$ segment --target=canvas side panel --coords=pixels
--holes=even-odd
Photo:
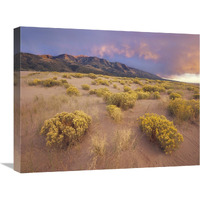
[[[16,28],[15,30],[14,28],[14,170],[15,170],[20,172],[21,158],[21,151],[20,132],[20,28]]]

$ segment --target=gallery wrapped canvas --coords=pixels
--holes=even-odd
[[[49,28],[18,27],[14,31],[14,170],[21,172],[38,172],[109,169],[155,167],[195,165],[199,165],[199,35],[185,34],[153,33],[118,31],[86,30]]]

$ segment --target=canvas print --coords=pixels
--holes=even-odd
[[[19,27],[14,30],[14,115],[15,119],[14,148],[14,169],[20,172],[42,172],[105,169],[138,168],[195,165],[199,165],[199,83],[200,79],[199,70],[199,35],[117,31],[88,30],[49,28]]]

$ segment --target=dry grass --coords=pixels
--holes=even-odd
[[[182,121],[178,126],[182,133],[187,136],[181,147],[177,153],[176,157],[167,158],[151,147],[147,141],[142,137],[141,141],[136,143],[136,138],[140,138],[141,133],[136,119],[150,110],[159,114],[162,114],[172,118],[167,111],[167,106],[159,106],[162,102],[169,103],[169,97],[161,87],[160,99],[152,100],[142,96],[140,101],[136,99],[134,95],[134,107],[130,106],[132,109],[123,110],[123,120],[119,123],[115,123],[111,118],[107,116],[106,103],[109,99],[108,90],[111,95],[118,93],[119,88],[123,91],[124,86],[128,84],[132,91],[136,89],[141,92],[142,85],[146,81],[139,79],[142,84],[134,83],[133,79],[129,78],[112,77],[99,75],[76,75],[69,73],[71,78],[67,79],[67,89],[71,85],[75,86],[82,93],[81,96],[70,96],[66,94],[66,90],[63,86],[48,87],[28,86],[28,81],[36,79],[44,80],[50,78],[56,77],[58,82],[61,80],[64,73],[44,72],[35,73],[23,72],[20,84],[21,88],[21,112],[20,117],[21,133],[22,172],[39,171],[68,170],[91,169],[120,168],[154,166],[166,166],[170,164],[174,165],[193,164],[197,163],[197,155],[196,151],[198,138],[196,137],[198,130],[198,125],[188,121],[187,127]],[[92,124],[82,141],[76,146],[61,150],[49,150],[45,144],[45,138],[39,135],[43,122],[48,119],[61,112],[73,112],[76,110],[81,110],[92,117]],[[171,89],[174,92],[183,92],[182,98],[191,99],[194,93],[198,88],[195,86],[187,89],[188,86],[179,84],[178,86],[174,83],[163,84],[153,80],[148,80],[148,85],[155,85],[159,84],[167,90]],[[91,83],[91,78],[95,80],[99,78],[103,80],[107,80],[110,86],[102,86],[108,89],[101,93],[102,84],[90,85],[91,89],[97,91],[98,95],[88,95],[88,91],[83,91],[81,85]],[[113,101],[121,108],[124,103],[129,105],[129,101],[121,101],[114,98]],[[158,156],[162,160],[159,162],[155,161]],[[104,97],[108,98],[105,102]],[[182,158],[177,160],[178,156]],[[117,88],[112,84],[116,84]],[[132,96],[130,100],[132,103]]]
[[[97,135],[93,135],[91,139],[92,142],[91,153],[93,156],[104,156],[106,151],[106,140],[104,136],[103,138],[98,135],[100,134],[95,134]]]
[[[132,141],[132,145],[135,141],[136,140],[131,141],[132,135],[133,137],[133,131],[132,133],[131,129],[120,129],[122,130],[117,130],[115,134],[115,140],[114,138],[115,148],[116,152],[120,152],[126,150],[130,147]]]

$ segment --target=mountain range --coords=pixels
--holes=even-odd
[[[76,56],[66,54],[62,54],[57,56],[47,55],[38,55],[27,53],[20,53],[15,55],[15,63],[20,63],[20,70],[23,71],[49,71],[68,72],[91,73],[119,76],[126,77],[134,77],[154,79],[161,79],[159,76],[134,68],[128,66],[124,64],[117,62],[109,62],[108,60],[96,57],[86,56],[82,55]]]

